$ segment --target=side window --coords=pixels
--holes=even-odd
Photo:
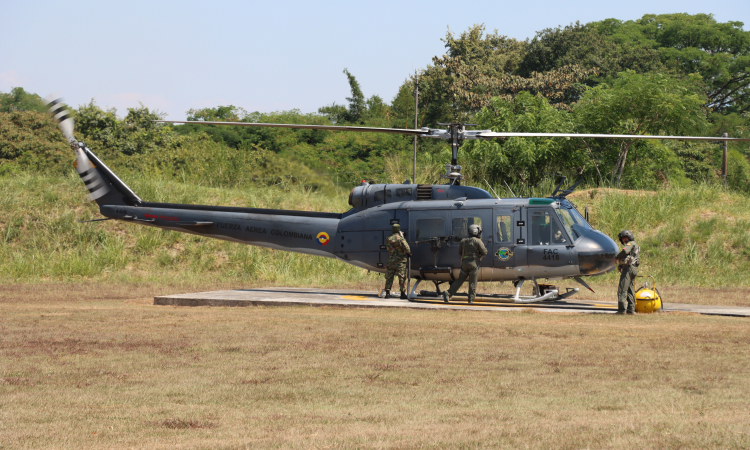
[[[477,217],[468,217],[464,218],[457,218],[453,219],[452,224],[452,230],[451,234],[454,240],[459,240],[468,237],[468,227],[473,224],[482,225],[481,218]]]
[[[553,220],[548,211],[533,211],[531,218],[531,234],[532,236],[531,245],[567,244],[567,238],[560,228],[555,220]]]
[[[382,203],[384,198],[384,194],[385,192],[385,197],[389,200],[391,199],[392,193],[391,195],[391,190],[384,190],[380,189],[380,190],[375,191],[373,195],[373,202],[376,203]]]
[[[396,197],[407,197],[411,198],[412,196],[412,188],[399,188],[395,190],[396,194]]]
[[[511,215],[496,215],[497,225],[497,234],[496,241],[499,243],[512,243],[512,238]]]
[[[430,218],[428,219],[418,219],[416,222],[416,240],[426,240],[430,238],[444,236],[444,220],[441,218]]]

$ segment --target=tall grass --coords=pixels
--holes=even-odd
[[[331,259],[281,252],[114,221],[80,224],[75,220],[98,218],[97,205],[82,201],[85,192],[77,175],[72,171],[62,176],[45,176],[20,172],[12,176],[0,177],[0,282],[52,280],[188,281],[208,276],[215,280],[241,283],[246,286],[263,284],[365,287],[379,284],[377,275]],[[641,274],[655,275],[657,282],[677,285],[750,287],[750,206],[745,197],[713,185],[702,184],[687,188],[674,187],[655,191],[622,191],[598,188],[579,191],[570,196],[582,212],[586,205],[590,205],[592,225],[614,238],[621,229],[630,229],[643,249]],[[327,193],[297,184],[232,188],[217,188],[164,179],[141,173],[124,173],[123,178],[144,199],[154,201],[341,212],[348,210],[346,190]],[[555,186],[550,184],[514,193],[525,196],[548,196]],[[618,274],[613,273],[593,281],[613,283]],[[506,191],[496,189],[504,197]]]
[[[73,172],[64,176],[48,176],[20,173],[11,177],[0,177],[0,282],[29,282],[47,280],[95,279],[125,281],[187,281],[209,276],[213,279],[250,285],[267,284],[286,285],[353,286],[371,284],[377,276],[335,260],[241,245],[185,234],[112,221],[81,224],[75,220],[99,218],[96,204],[83,202],[85,192],[77,175]],[[221,189],[158,179],[132,172],[123,178],[142,198],[152,201],[341,212],[348,210],[346,191],[327,195],[299,185]]]
[[[642,249],[640,273],[653,275],[662,282],[673,284],[685,284],[697,286],[750,286],[750,252],[747,247],[750,242],[750,206],[745,196],[725,190],[719,186],[710,184],[699,184],[689,187],[674,187],[653,191],[621,191],[609,189],[591,189],[573,194],[570,198],[582,209],[590,205],[592,225],[614,238],[623,229],[631,229]]]

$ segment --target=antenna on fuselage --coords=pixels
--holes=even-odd
[[[500,198],[498,195],[489,183],[488,183],[486,179],[484,179],[485,183],[487,184],[489,188],[493,193],[497,199],[501,199]]]
[[[503,180],[504,183],[511,194],[515,199],[516,196],[505,180]]]

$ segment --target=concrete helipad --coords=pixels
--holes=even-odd
[[[561,301],[530,304],[516,304],[488,297],[478,297],[473,305],[468,304],[465,297],[457,297],[455,301],[447,304],[434,297],[420,297],[411,301],[398,299],[380,299],[375,292],[347,290],[275,287],[267,288],[230,290],[159,296],[154,298],[154,305],[193,306],[229,306],[233,307],[248,306],[324,306],[370,308],[397,308],[506,311],[528,308],[549,312],[590,313],[615,313],[617,308],[616,301],[579,300],[569,299]],[[711,306],[674,303],[665,303],[664,311],[681,311],[701,314],[750,317],[750,307]]]

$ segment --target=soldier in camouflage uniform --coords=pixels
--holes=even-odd
[[[398,276],[401,295],[400,299],[407,299],[405,284],[407,266],[407,257],[411,257],[410,249],[408,244],[401,233],[399,224],[392,224],[392,235],[386,239],[385,245],[389,255],[387,266],[385,290],[385,298],[391,298],[390,292],[393,282],[394,276]]]
[[[462,239],[459,245],[459,252],[462,262],[460,275],[452,284],[449,290],[443,292],[443,296],[445,303],[449,302],[461,286],[468,276],[469,282],[468,302],[472,304],[476,295],[476,291],[478,279],[478,267],[482,259],[488,252],[480,237],[482,230],[480,225],[473,224],[468,227],[469,237]]]
[[[623,245],[622,249],[616,257],[618,264],[618,270],[621,274],[618,289],[618,314],[635,314],[634,280],[638,272],[640,247],[635,242],[633,234],[628,230],[624,230],[619,233],[618,238]]]

